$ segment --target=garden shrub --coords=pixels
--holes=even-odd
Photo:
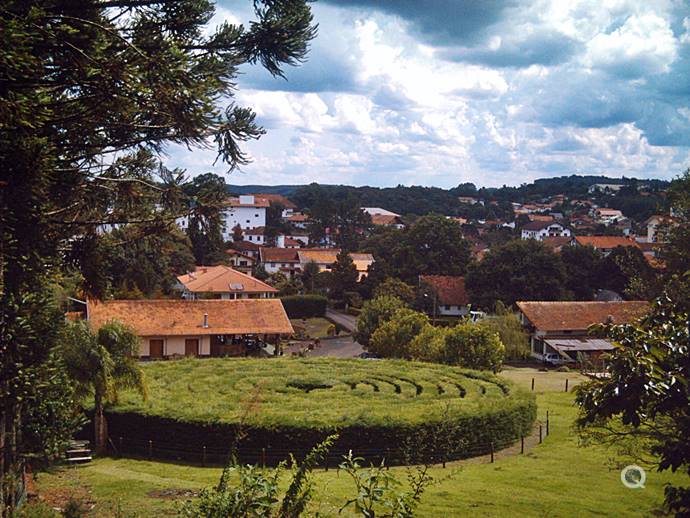
[[[289,318],[302,318],[321,317],[325,315],[327,304],[327,298],[320,295],[307,294],[309,295],[293,295],[281,297],[281,301]]]

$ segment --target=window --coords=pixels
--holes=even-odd
[[[246,223],[249,224],[250,222],[250,220],[246,220]]]
[[[255,218],[258,218],[259,216],[259,214],[255,214]]]

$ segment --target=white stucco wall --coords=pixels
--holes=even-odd
[[[150,354],[149,340],[156,339],[161,339],[164,341],[163,352],[163,356],[181,355],[185,355],[185,339],[199,339],[199,355],[210,355],[210,335],[205,335],[203,336],[176,336],[144,337],[140,343],[140,356],[148,357]]]

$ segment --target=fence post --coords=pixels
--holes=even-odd
[[[149,460],[152,460],[153,447],[153,443],[152,440],[147,441],[149,442],[148,453]]]
[[[524,435],[521,435],[521,454],[524,454]]]
[[[123,439],[121,435],[118,439],[119,446],[119,450],[120,456],[122,456],[122,452],[123,448],[122,447],[123,443]]]
[[[548,436],[550,427],[549,424],[550,423],[549,418],[549,412],[547,409],[546,414],[546,436]]]
[[[569,382],[568,378],[566,378],[565,383],[565,392],[568,392],[568,382]]]
[[[206,465],[206,448],[205,444],[202,448],[202,466],[205,467]]]
[[[265,447],[262,447],[261,458],[262,456],[262,466],[264,470],[266,467],[266,451]]]
[[[491,458],[490,462],[493,463],[494,463],[494,443],[492,440],[491,445]]]
[[[531,381],[531,390],[534,391],[535,385],[535,378],[533,377]]]
[[[539,444],[543,443],[542,442],[542,426],[540,423],[539,428]]]

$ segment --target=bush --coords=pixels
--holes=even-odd
[[[372,335],[368,347],[368,351],[384,358],[402,358],[409,359],[411,356],[409,348],[409,344],[420,333],[422,329],[429,325],[429,320],[427,316],[422,313],[417,312],[407,308],[403,308],[398,310],[391,319],[381,324]]]
[[[570,370],[567,366],[563,365],[564,366],[560,366],[557,370],[559,372],[570,372]]]
[[[325,315],[327,304],[327,298],[320,295],[292,295],[281,297],[281,301],[289,318],[302,318],[321,317]]]
[[[359,316],[356,323],[356,328],[353,334],[354,339],[366,347],[369,343],[371,336],[382,323],[388,320],[400,309],[406,307],[404,303],[399,298],[388,296],[381,296],[369,301],[365,303]]]
[[[457,326],[449,330],[445,342],[445,355],[444,362],[453,365],[460,365],[464,367],[473,369],[498,371],[501,367],[505,351],[504,347],[497,333],[488,326],[481,324],[466,323]]]
[[[409,344],[408,350],[412,359],[460,366],[473,369],[498,371],[501,367],[504,354],[504,347],[497,333],[490,327],[484,324],[465,323],[451,328],[440,328],[429,325],[425,326]]]

